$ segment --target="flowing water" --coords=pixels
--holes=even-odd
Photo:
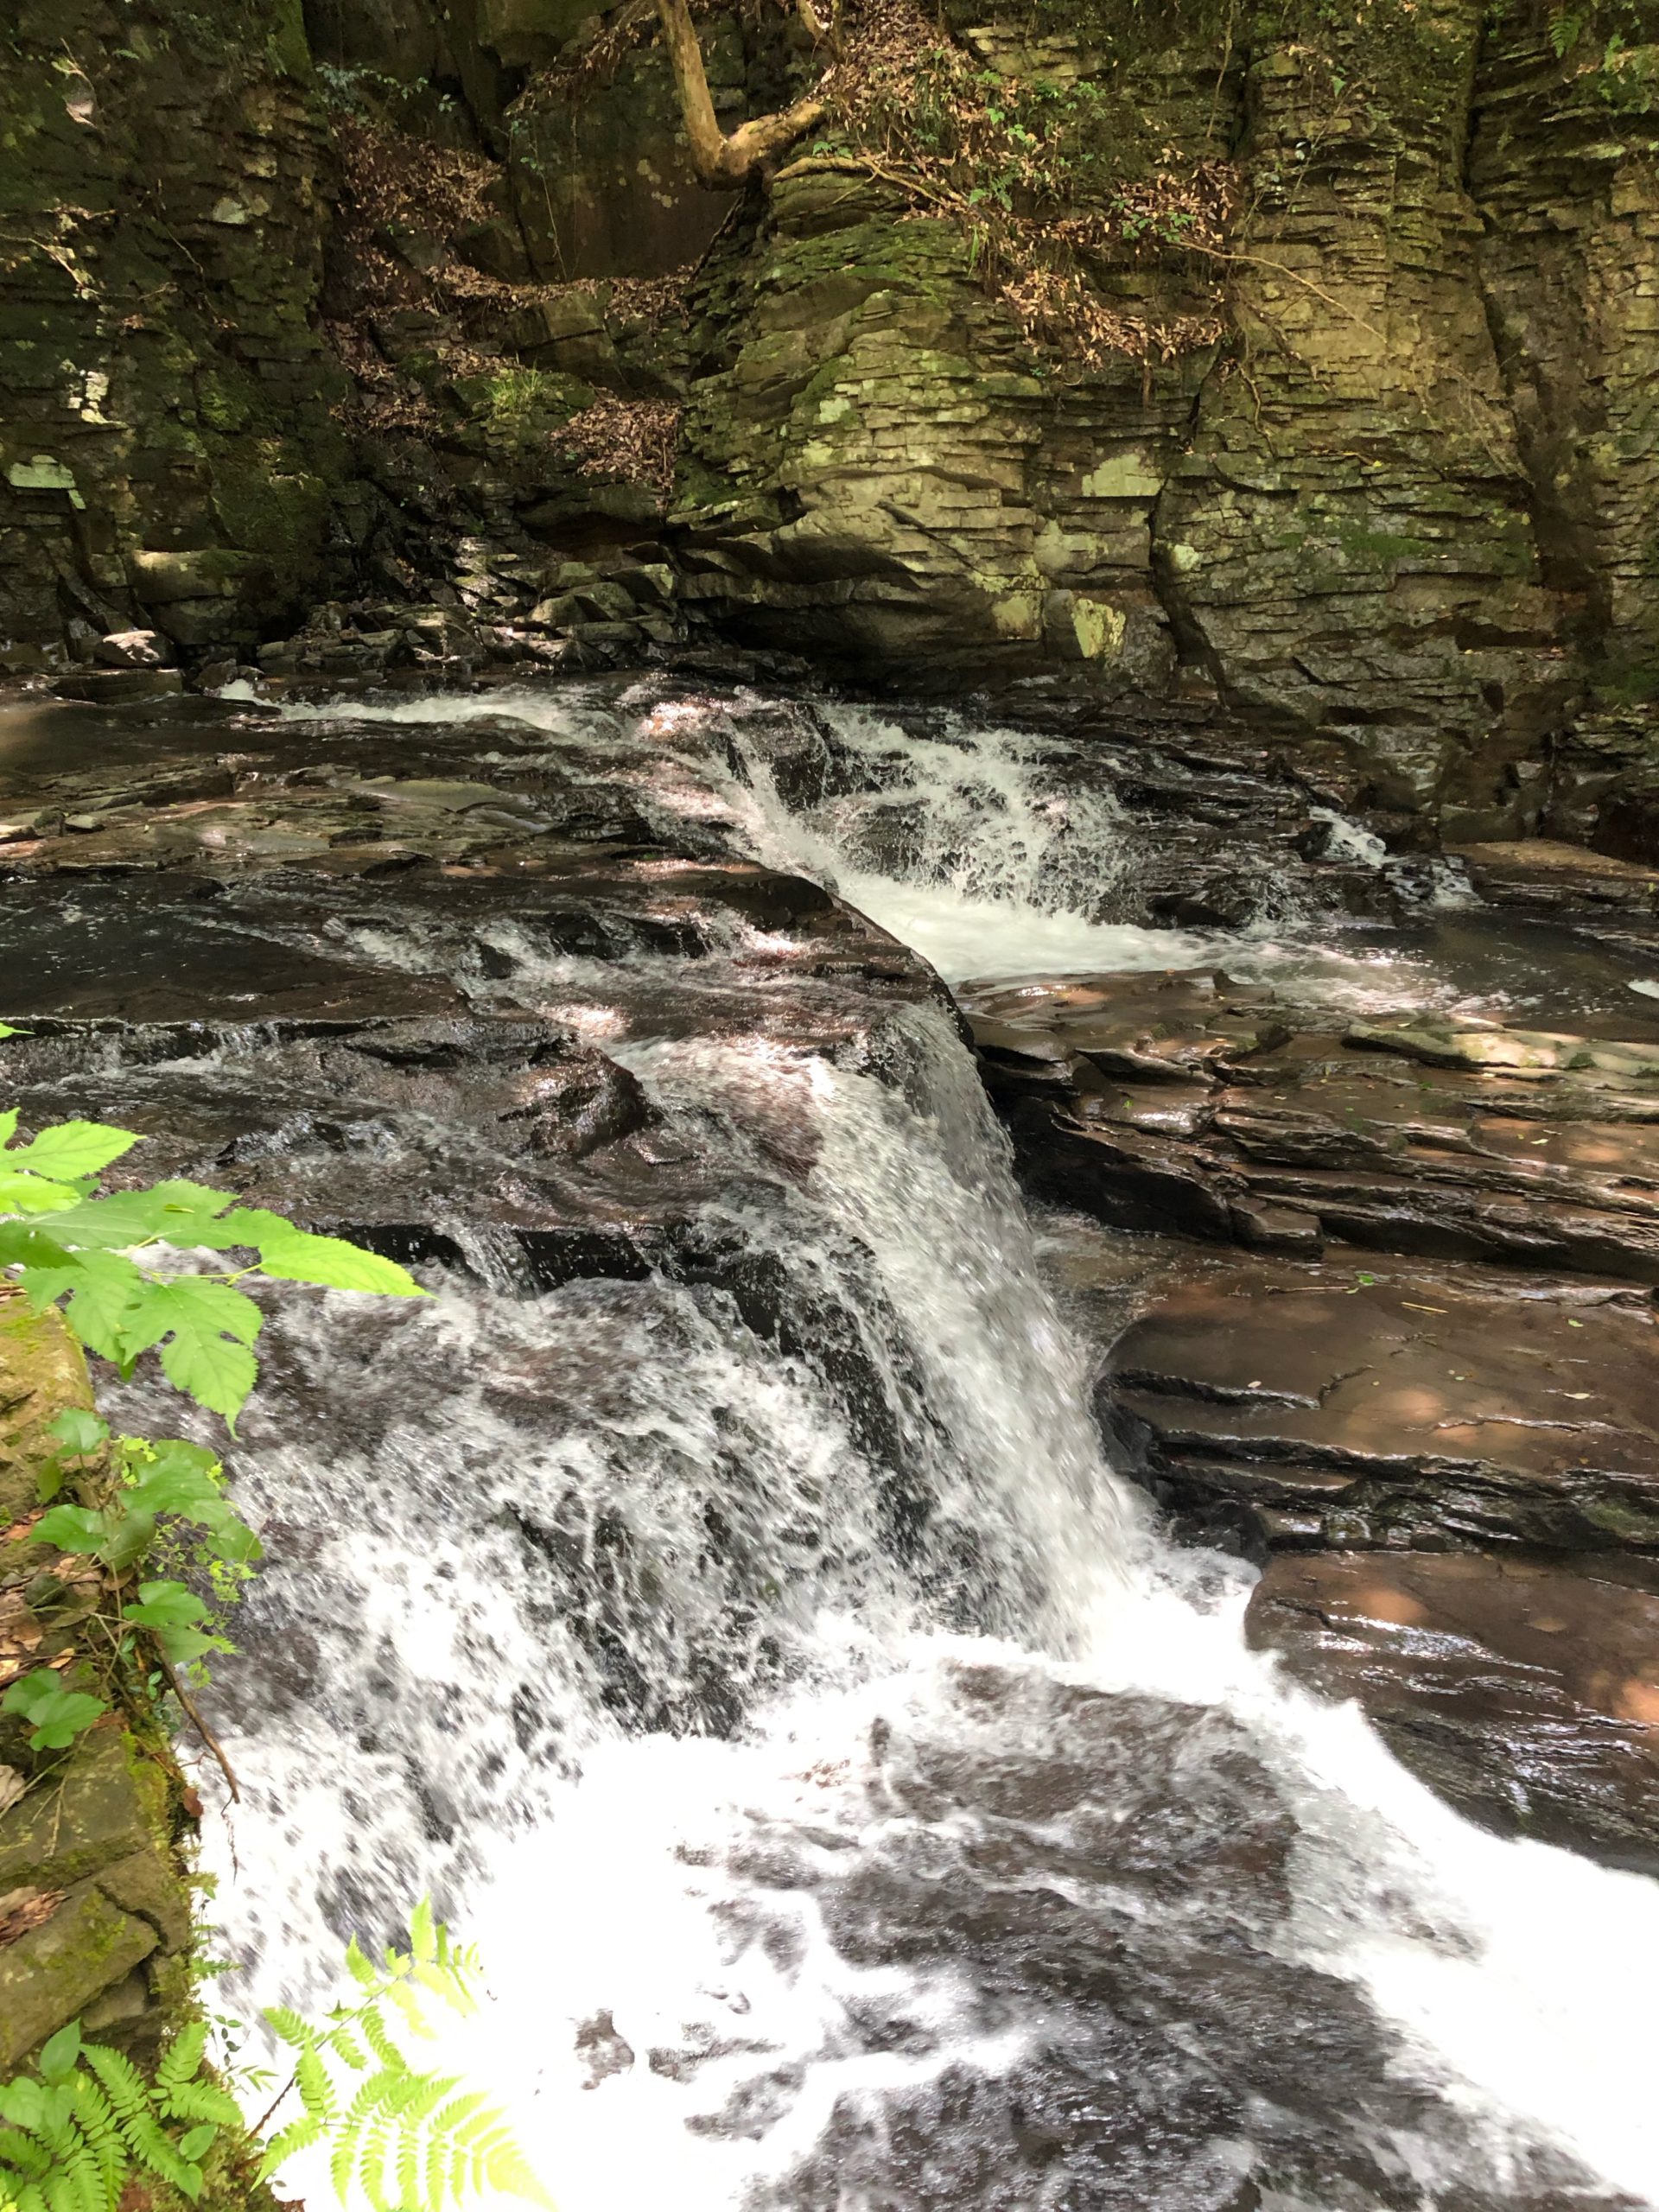
[[[768,1286],[766,1323],[724,1281],[685,1268],[529,1294],[486,1239],[429,1304],[387,1312],[338,1296],[270,1332],[270,1359],[234,1469],[269,1550],[219,1714],[247,1801],[213,1827],[232,2003],[320,1996],[307,1971],[352,1927],[384,1936],[423,1891],[486,1955],[492,1997],[453,2055],[494,2080],[563,2212],[1336,2212],[1659,2203],[1659,2122],[1650,2082],[1659,1889],[1550,1850],[1476,1833],[1402,1771],[1357,1716],[1287,1688],[1242,1642],[1244,1570],[1170,1548],[1103,1462],[1088,1408],[1089,1357],[1055,1306],[969,1054],[941,1009],[905,1009],[858,1066],[754,1035],[622,1016],[614,963],[548,956],[511,988],[594,1033],[722,1166],[706,1226]],[[569,694],[504,701],[572,765],[628,782],[683,841],[700,823],[835,887],[955,977],[1227,957],[1358,1002],[1466,996],[1467,982],[1300,929],[1282,900],[1226,942],[1112,922],[1112,889],[1135,857],[1119,807],[1033,739],[949,721],[920,731],[835,709],[833,773],[795,779],[760,706],[750,719],[658,693],[601,718]],[[454,701],[382,710],[411,721],[474,711]]]

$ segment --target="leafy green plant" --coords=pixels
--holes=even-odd
[[[503,2117],[483,2093],[467,2090],[460,2078],[421,2071],[411,2065],[397,2041],[391,2012],[416,2036],[431,2036],[422,1992],[463,2015],[476,2008],[473,1984],[479,1969],[475,1953],[454,1944],[423,1901],[411,1918],[410,1951],[388,1948],[377,1965],[353,1941],[346,1964],[362,1993],[355,2005],[337,2006],[319,2028],[291,2012],[274,2008],[264,2015],[277,2035],[297,2052],[293,2075],[283,2095],[297,2094],[302,2110],[265,2148],[260,2175],[270,2178],[299,2151],[326,2144],[334,2186],[344,2202],[355,2184],[375,2212],[437,2212],[486,2189],[546,2205],[550,2202],[530,2171]]]
[[[17,2075],[0,2088],[0,2204],[8,2212],[115,2212],[130,2182],[147,2179],[165,2183],[194,2203],[202,2195],[204,2161],[224,2129],[240,2130],[242,2115],[232,2096],[202,2075],[208,2029],[200,2022],[185,2027],[169,2045],[150,2082],[121,2053],[84,2040],[78,2021],[54,2034],[41,2051],[35,2075]]]
[[[83,2039],[79,2023],[60,2031],[42,2049],[35,2071],[0,2086],[0,2212],[115,2212],[134,2181],[161,2181],[193,2204],[201,2199],[215,2145],[256,2183],[271,2179],[299,2152],[321,2146],[342,2205],[359,2195],[372,2212],[443,2212],[486,2190],[550,2206],[499,2110],[459,2079],[415,2068],[398,2043],[398,2025],[422,2037],[433,2034],[423,1999],[433,1997],[460,2014],[474,2009],[475,1953],[455,1944],[423,1902],[412,1916],[408,1951],[389,1947],[377,1964],[353,1941],[345,1959],[360,1994],[316,2025],[281,2007],[264,2015],[275,2033],[296,2052],[295,2069],[250,2139],[235,2098],[203,2072],[208,2028],[196,2022],[178,2033],[149,2081],[121,2053]],[[299,2101],[299,2113],[267,2139],[265,2130],[291,2096]]]
[[[105,1700],[89,1694],[67,1690],[54,1670],[41,1667],[10,1684],[0,1703],[0,1711],[22,1717],[30,1727],[29,1746],[35,1752],[67,1747],[108,1709]]]
[[[96,1194],[99,1176],[140,1141],[135,1132],[80,1119],[48,1126],[19,1144],[16,1109],[0,1114],[0,1257],[36,1311],[56,1305],[81,1344],[130,1376],[143,1352],[156,1349],[166,1379],[232,1427],[258,1374],[255,1345],[264,1318],[240,1284],[251,1276],[401,1297],[425,1295],[402,1267],[340,1238],[309,1234],[270,1211],[240,1205],[232,1194],[181,1179]],[[99,1415],[71,1408],[54,1424],[58,1449],[41,1472],[35,1536],[67,1555],[97,1560],[116,1607],[111,1626],[115,1664],[145,1679],[154,1666],[193,1713],[181,1675],[200,1679],[207,1656],[230,1648],[215,1626],[262,1553],[257,1538],[226,1497],[222,1467],[212,1450],[181,1440],[115,1439]],[[7,1688],[0,1709],[26,1720],[36,1754],[66,1749],[108,1710],[107,1701],[41,1668]],[[247,1256],[221,1270],[188,1265],[201,1249]],[[172,1570],[137,1580],[143,1561]]]
[[[424,1295],[402,1267],[342,1239],[307,1233],[273,1211],[240,1205],[233,1195],[181,1179],[93,1196],[99,1175],[140,1140],[135,1132],[77,1120],[48,1127],[22,1146],[13,1143],[19,1115],[14,1108],[0,1115],[0,1265],[11,1268],[35,1308],[57,1304],[80,1343],[130,1376],[143,1353],[156,1348],[168,1382],[233,1426],[258,1373],[253,1347],[264,1322],[257,1306],[238,1286],[251,1276],[396,1296]],[[252,1255],[225,1269],[181,1271],[181,1259],[200,1249]]]

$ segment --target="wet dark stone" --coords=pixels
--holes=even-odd
[[[1338,1024],[1210,969],[971,987],[963,994],[988,1087],[1011,1132],[1024,1181],[1036,1195],[1128,1230],[1166,1230],[1269,1249],[1316,1249],[1323,1239],[1448,1260],[1483,1260],[1659,1284],[1659,1112],[1653,1096],[1659,1040],[1637,1014],[1618,1038],[1550,1033],[1414,1014]]]
[[[1565,1845],[1611,1866],[1659,1874],[1659,1564],[1617,1554],[1497,1556],[1335,1553],[1276,1559],[1252,1596],[1247,1626],[1252,1643],[1277,1650],[1294,1674],[1332,1698],[1357,1697],[1401,1759],[1470,1817],[1497,1831]]]
[[[885,1731],[847,1831],[863,1839],[841,1854],[775,1823],[755,1843],[781,1916],[796,1893],[814,1900],[839,1951],[876,1979],[844,2019],[833,2056],[899,2050],[918,2062],[912,2080],[842,2098],[814,2152],[757,2201],[780,2212],[832,2212],[853,2196],[882,2212],[1016,2212],[1038,2202],[1095,2212],[1195,2212],[1295,2203],[1356,2212],[1418,2212],[1422,2158],[1446,2170],[1433,2201],[1446,2212],[1617,2204],[1548,2145],[1521,2145],[1513,2177],[1489,2187],[1481,2158],[1356,1986],[1296,1961],[1290,1917],[1296,1822],[1276,1781],[1243,1729],[1208,1711],[1147,1698],[1066,1690],[1042,1679],[982,1666],[959,1677],[955,1707],[931,1717],[925,1733]],[[949,2055],[917,2020],[918,1992],[951,1987]],[[741,2091],[707,2127],[746,2133],[749,2103]],[[759,1942],[768,1908],[751,1890],[744,1937]],[[880,1975],[900,1968],[884,2001]]]

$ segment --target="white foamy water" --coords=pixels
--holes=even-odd
[[[496,2082],[563,2212],[945,2211],[1020,2206],[1181,2212],[1237,2204],[1252,2173],[1276,2212],[1609,2203],[1595,2185],[1659,2204],[1659,2117],[1649,2081],[1659,1981],[1659,1885],[1474,1830],[1403,1772],[1358,1716],[1293,1689],[1243,1643],[1243,1573],[1171,1553],[1102,1459],[1088,1403],[1089,1358],[1049,1297],[973,1065],[942,1017],[897,1020],[887,1067],[861,1071],[750,1043],[613,1041],[668,1115],[721,1133],[735,1195],[706,1224],[709,1246],[745,1261],[516,1299],[453,1286],[431,1307],[385,1316],[336,1298],[327,1322],[291,1323],[237,1474],[270,1548],[225,1726],[249,1802],[213,1834],[227,1949],[251,1962],[237,1998],[310,1997],[334,1929],[382,1933],[423,1889],[484,1948],[493,2001],[443,2053]],[[1110,803],[1055,813],[1033,761],[1008,740],[906,746],[885,726],[868,740],[888,790],[920,793],[918,824],[791,811],[750,763],[751,839],[764,858],[813,871],[957,973],[1025,973],[1070,944],[1078,965],[1126,965],[1120,932],[1050,903],[1052,854],[1073,899],[1117,864]],[[756,1182],[774,1126],[816,1136],[804,1185]],[[1298,2178],[1297,2147],[1325,2126],[1373,2181]],[[1048,2100],[1058,2113],[1040,2157],[1010,2148]],[[1089,2083],[1103,2105],[1082,2151],[1065,2131]],[[1185,963],[1165,932],[1141,932],[1149,965]],[[711,805],[744,804],[716,774]]]

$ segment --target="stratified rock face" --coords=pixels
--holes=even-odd
[[[174,1845],[181,1822],[162,1758],[110,1715],[65,1755],[31,1752],[23,1720],[0,1715],[0,2070],[8,2074],[57,2028],[79,2017],[89,2031],[115,2042],[142,2041],[157,2031],[160,2005],[182,1995],[182,1955],[193,1942],[188,1900]],[[55,1312],[33,1314],[10,1284],[0,1295],[0,1688],[50,1662],[77,1688],[101,1687],[88,1659],[100,1641],[88,1624],[99,1592],[72,1580],[69,1565],[31,1534],[41,1510],[37,1479],[55,1447],[49,1427],[66,1408],[91,1405],[85,1361]]]
[[[319,597],[429,598],[435,581],[525,614],[598,549],[680,564],[692,613],[732,637],[904,686],[1039,679],[1135,721],[1205,715],[1302,755],[1347,762],[1359,803],[1467,838],[1591,832],[1602,792],[1656,760],[1659,450],[1649,371],[1659,315],[1658,67],[1643,0],[1549,16],[1538,0],[1386,0],[1346,15],[1282,1],[1159,14],[1123,0],[928,12],[901,0],[847,0],[851,52],[893,31],[914,58],[947,39],[987,111],[1040,93],[1076,178],[1058,198],[946,150],[930,184],[919,108],[874,169],[843,105],[767,185],[741,200],[695,186],[651,18],[570,0],[435,0],[226,1],[27,0],[16,25],[0,302],[14,357],[0,372],[0,664],[22,671],[141,627],[183,662],[270,641]],[[701,20],[714,102],[724,128],[793,99],[824,66],[794,15],[710,10]],[[1105,226],[1083,255],[1109,342],[1018,303],[1065,265],[1070,222]],[[165,669],[113,668],[100,696],[155,694]],[[980,210],[1036,224],[998,245]],[[1195,179],[1222,213],[1191,226]],[[651,626],[594,646],[660,644]]]
[[[899,661],[947,683],[984,671],[1069,672],[1082,690],[1128,705],[1205,692],[1294,744],[1334,741],[1368,765],[1374,804],[1441,807],[1464,835],[1494,835],[1536,804],[1545,743],[1571,705],[1560,647],[1582,614],[1598,648],[1644,659],[1657,497],[1647,365],[1656,297],[1651,72],[1624,61],[1594,72],[1557,60],[1538,22],[1462,0],[1431,9],[1367,10],[1360,25],[1274,22],[1159,28],[1103,5],[1037,14],[1046,36],[971,30],[990,71],[1132,91],[1170,169],[1225,153],[1238,162],[1244,208],[1227,263],[1224,344],[1078,371],[1034,356],[969,270],[969,249],[949,223],[912,216],[884,185],[812,172],[779,181],[759,231],[729,247],[706,301],[712,371],[694,385],[685,442],[686,519],[705,605],[743,637],[807,644],[856,667]],[[1174,330],[1216,268],[1167,251],[1135,258],[1108,280],[1122,309]]]
[[[296,0],[194,10],[168,0],[26,0],[9,16],[6,69],[0,75],[0,649],[16,669],[66,638],[81,658],[99,637],[145,626],[185,652],[226,643],[327,588],[348,450],[329,410],[350,387],[316,328],[331,160]]]
[[[1605,1040],[1416,1014],[1335,1024],[1216,972],[1180,971],[969,989],[967,1003],[989,1089],[1008,1125],[1027,1183],[1039,1195],[1124,1228],[1162,1230],[1313,1257],[1327,1240],[1447,1259],[1487,1259],[1659,1284],[1659,1205],[1653,1087],[1659,1039]]]
[[[1659,1872],[1659,1576],[1650,1561],[1608,1555],[1567,1560],[1339,1554],[1274,1560],[1253,1596],[1247,1626],[1253,1643],[1282,1651],[1291,1669],[1330,1697],[1357,1697],[1398,1756],[1469,1816],[1501,1831],[1568,1845],[1612,1865]]]

